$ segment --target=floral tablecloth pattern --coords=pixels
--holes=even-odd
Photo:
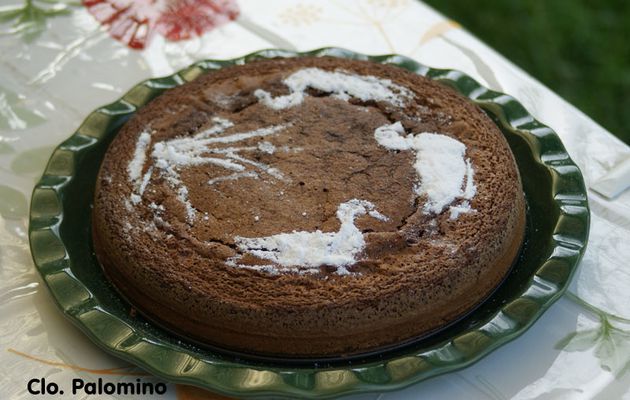
[[[538,82],[452,22],[420,2],[412,0],[86,0],[82,2],[43,0],[5,0],[0,6],[0,361],[0,398],[29,398],[25,382],[35,376],[66,383],[76,376],[92,380],[101,377],[110,381],[142,379],[160,381],[139,369],[105,354],[64,319],[35,271],[28,248],[27,222],[30,193],[54,147],[72,133],[91,110],[114,100],[140,80],[172,73],[200,59],[237,57],[259,49],[275,47],[302,50],[334,45],[369,54],[402,53],[432,67],[460,69],[490,88],[515,96],[536,117],[559,134],[590,185],[623,160],[630,158],[630,148]],[[512,399],[630,399],[630,191],[611,201],[589,191],[592,219],[590,245],[567,294],[522,336],[468,368],[419,383],[401,391],[350,396],[357,399]],[[165,398],[190,399],[221,397],[198,389],[171,384]],[[205,17],[192,18],[193,9]]]

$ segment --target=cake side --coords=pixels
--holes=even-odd
[[[210,73],[185,86],[174,89],[146,106],[123,128],[111,146],[100,171],[94,212],[95,248],[108,276],[130,301],[155,318],[195,338],[221,346],[267,354],[317,355],[351,353],[376,348],[422,335],[463,314],[484,298],[503,278],[519,249],[524,230],[524,200],[515,163],[503,136],[485,114],[450,89],[398,68],[348,60],[322,58],[263,61]],[[375,206],[352,220],[365,242],[356,262],[343,268],[350,274],[338,274],[340,268],[324,264],[313,273],[285,272],[275,274],[263,269],[242,268],[229,263],[242,251],[237,238],[275,238],[278,233],[307,232],[323,234],[302,237],[331,240],[331,234],[344,231],[338,213],[342,204],[365,207],[368,203]],[[241,148],[255,148],[253,158],[227,160],[274,167],[255,176],[248,169],[227,174],[216,173],[223,166],[194,165],[182,171],[178,178],[186,183],[187,199],[196,217],[191,224],[190,211],[167,180],[173,176],[156,175],[136,205],[130,196],[139,189],[129,177],[130,163],[135,176],[144,177],[154,165],[147,161],[150,149],[145,149],[145,163],[133,163],[145,137],[155,149],[155,144],[193,135],[220,125],[215,118],[231,121],[238,129],[219,134],[239,142],[222,141],[221,150],[236,143]],[[413,191],[418,182],[416,147],[398,141],[398,149],[385,148],[375,136],[378,128],[391,127],[389,139],[405,138],[418,132],[438,132],[465,145],[465,157],[473,167],[476,192],[465,207],[460,200],[454,214],[450,204],[439,213],[426,213],[426,205],[440,206]],[[312,89],[293,107],[273,109],[278,100],[291,94],[282,80],[307,67],[386,79],[414,94],[412,103],[392,104],[385,100],[340,99]],[[283,131],[271,141],[235,136],[262,129]],[[248,252],[240,255],[239,263],[264,266]],[[348,203],[358,198],[366,203]]]

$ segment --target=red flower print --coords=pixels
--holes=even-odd
[[[181,0],[169,5],[158,21],[158,31],[168,39],[174,41],[186,39],[190,38],[193,34],[200,35],[214,27],[218,26],[235,19],[240,13],[235,1],[231,0]]]
[[[87,9],[101,24],[107,25],[111,36],[132,48],[141,49],[148,44],[153,34],[158,33],[173,41],[184,40],[203,33],[236,18],[240,12],[235,0],[82,0]]]

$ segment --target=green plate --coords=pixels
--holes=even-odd
[[[77,132],[56,149],[33,193],[29,229],[31,250],[36,265],[59,307],[67,317],[104,350],[172,382],[194,385],[225,394],[238,396],[259,395],[322,398],[360,392],[394,390],[446,372],[465,367],[524,332],[565,290],[584,251],[588,236],[589,216],[585,186],[579,169],[571,160],[557,135],[549,128],[538,122],[512,97],[486,89],[459,71],[431,69],[400,55],[368,56],[337,48],[327,48],[305,53],[268,49],[229,61],[203,61],[168,77],[148,80],[134,87],[118,101],[98,109],[88,116]],[[166,90],[192,80],[206,72],[263,58],[301,56],[331,56],[367,60],[399,66],[451,86],[483,108],[503,131],[516,157],[529,207],[526,243],[518,260],[506,280],[485,303],[461,320],[436,334],[403,348],[360,359],[297,365],[250,360],[202,348],[172,335],[141,318],[130,316],[129,307],[117,294],[104,277],[92,249],[90,212],[98,169],[108,145],[121,127],[138,109]]]

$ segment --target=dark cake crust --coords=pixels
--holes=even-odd
[[[449,88],[398,67],[325,57],[260,61],[208,73],[155,99],[135,115],[120,131],[107,152],[98,177],[93,216],[94,248],[108,278],[135,307],[155,320],[191,338],[225,348],[260,354],[302,357],[355,354],[406,341],[444,326],[475,307],[502,281],[518,253],[525,231],[525,204],[516,164],[502,133],[482,111]],[[290,177],[285,182],[266,179],[221,182],[217,188],[207,188],[209,165],[187,169],[181,176],[188,186],[190,202],[202,217],[191,224],[184,207],[166,183],[157,179],[138,205],[129,208],[128,198],[134,189],[126,171],[141,133],[150,127],[152,141],[188,136],[209,125],[216,115],[229,118],[245,130],[273,124],[292,123],[274,145],[301,149],[298,153],[256,153],[255,162],[272,163]],[[359,262],[349,268],[354,274],[341,276],[324,266],[318,274],[274,274],[226,265],[226,260],[238,253],[233,236],[258,237],[296,230],[334,232],[340,228],[335,213],[338,204],[354,197],[372,201],[390,220],[384,221],[362,217],[355,220],[367,243]],[[389,151],[375,144],[373,132],[377,127],[400,120],[407,132],[438,132],[455,138],[467,146],[466,155],[474,166],[477,193],[470,203],[475,211],[450,220],[448,212],[429,216],[421,211],[426,199],[414,197],[411,189],[416,181],[412,153]],[[276,95],[287,93],[280,80],[304,66],[384,77],[411,90],[416,98],[403,109],[379,102],[342,101],[312,90],[301,106],[277,111],[258,103],[253,91],[260,87]],[[164,206],[157,221],[151,204]]]

